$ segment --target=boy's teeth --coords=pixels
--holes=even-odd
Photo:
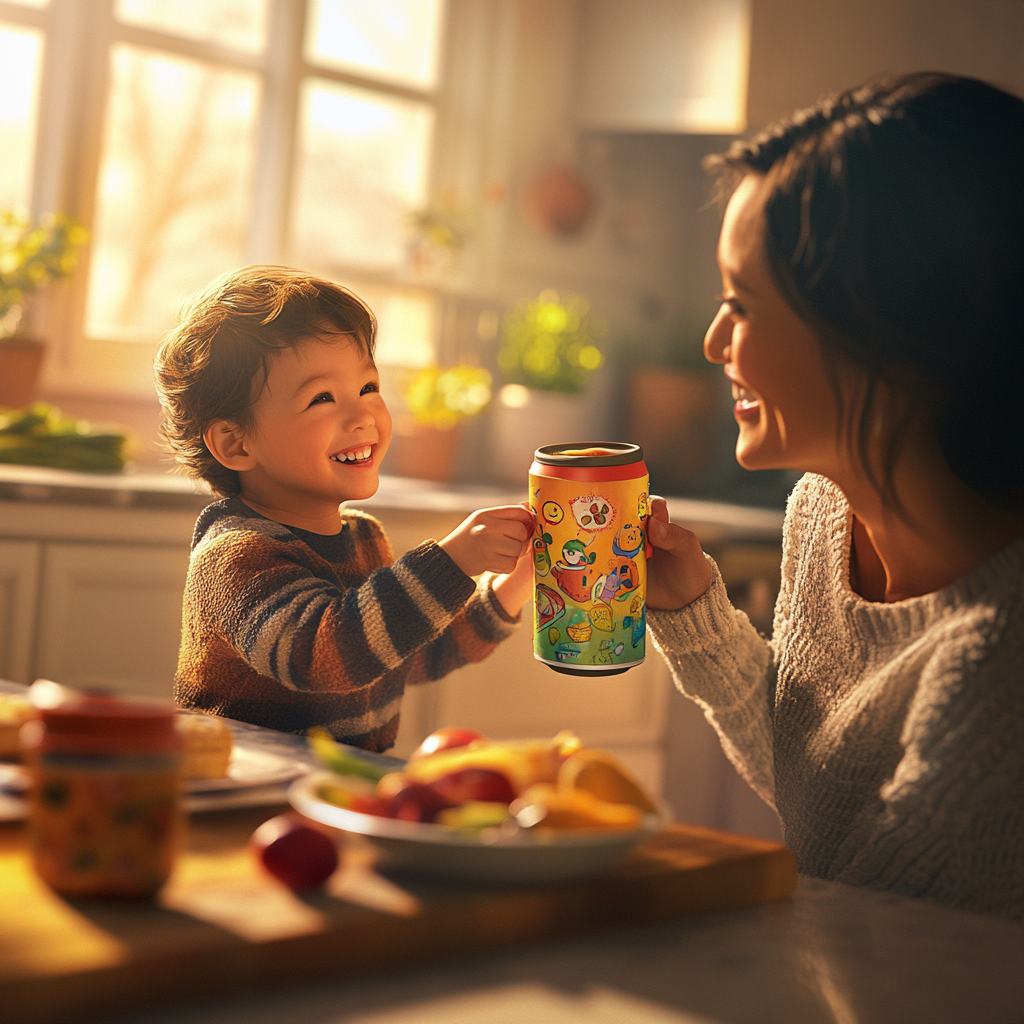
[[[341,453],[331,457],[334,461],[345,462],[365,461],[370,458],[372,451],[372,446],[368,446],[364,448],[346,453]]]

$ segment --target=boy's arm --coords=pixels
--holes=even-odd
[[[344,692],[366,687],[400,666],[447,628],[474,594],[475,584],[436,543],[427,542],[387,567],[387,541],[377,525],[379,536],[377,567],[364,583],[346,589],[316,575],[300,547],[258,532],[230,531],[194,551],[192,573],[202,595],[203,615],[214,617],[216,629],[254,671],[294,690]]]
[[[438,638],[426,645],[408,660],[403,668],[406,683],[414,684],[440,679],[463,665],[481,661],[494,651],[498,643],[510,636],[521,620],[521,616],[512,617],[504,607],[495,590],[495,583],[502,578],[486,572],[479,582],[475,592]]]

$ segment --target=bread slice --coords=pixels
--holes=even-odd
[[[0,758],[14,758],[20,754],[19,733],[22,725],[35,715],[35,710],[28,698],[20,694],[0,692]]]
[[[221,778],[227,775],[233,744],[233,734],[222,718],[201,714],[178,715],[177,725],[186,742],[183,773],[186,778],[205,779]]]

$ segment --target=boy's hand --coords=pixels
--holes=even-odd
[[[534,526],[534,515],[520,504],[485,509],[475,512],[439,543],[463,572],[470,576],[476,576],[483,572],[510,573],[515,569],[520,557],[530,551],[530,539]]]
[[[659,610],[675,610],[689,605],[707,591],[712,579],[711,567],[707,562],[696,534],[669,522],[667,503],[662,497],[651,497],[651,516],[648,522],[648,539],[654,550],[647,563],[647,607]]]

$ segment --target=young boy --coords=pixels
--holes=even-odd
[[[338,740],[379,752],[394,745],[405,684],[440,678],[463,663],[481,660],[512,632],[532,585],[529,543],[534,517],[520,505],[477,511],[441,542],[427,541],[395,562],[380,522],[362,512],[338,509],[341,502],[368,498],[378,490],[378,470],[389,445],[392,427],[373,360],[376,326],[373,314],[357,297],[339,286],[282,267],[248,267],[224,276],[191,301],[156,359],[157,388],[165,411],[164,432],[179,462],[224,498],[203,510],[196,525],[184,600],[182,642],[174,694],[179,705],[292,733],[324,725]]]

